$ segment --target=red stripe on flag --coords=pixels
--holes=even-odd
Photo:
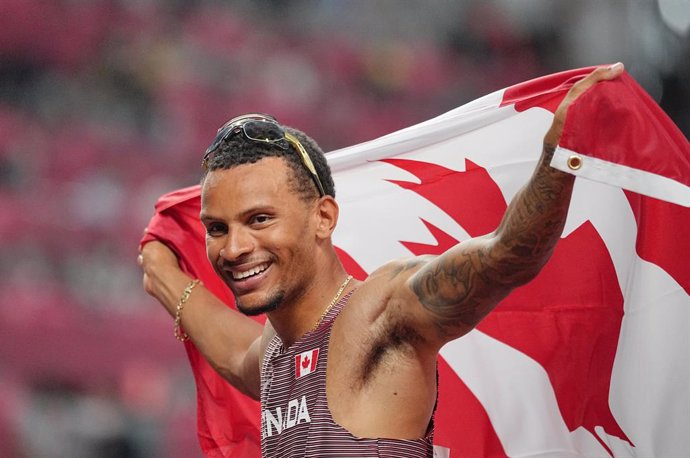
[[[676,280],[686,293],[690,294],[690,268],[688,262],[690,258],[690,238],[685,232],[690,226],[690,208],[629,192],[625,192],[638,224],[636,249],[640,258],[657,265]]]
[[[559,146],[583,155],[662,176],[686,185],[690,187],[690,144],[678,128],[653,100],[629,75],[624,73],[616,80],[601,82],[594,86],[576,100],[569,108]]]
[[[596,67],[588,67],[553,74],[520,83],[505,89],[500,107],[514,104],[516,111],[521,112],[534,107],[539,107],[554,113],[556,109],[567,92],[573,84],[591,72]]]

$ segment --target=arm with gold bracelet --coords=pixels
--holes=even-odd
[[[176,255],[160,241],[147,242],[142,249],[138,261],[143,269],[143,282],[145,291],[159,301],[173,318],[173,331],[176,338],[181,341],[190,339],[217,372],[242,392],[258,400],[259,394],[259,356],[260,340],[263,328],[259,323],[227,307],[197,280],[190,277],[180,269]]]

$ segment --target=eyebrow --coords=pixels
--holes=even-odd
[[[241,217],[246,217],[251,214],[259,213],[264,212],[276,212],[276,207],[272,205],[256,205],[252,207],[245,210],[238,215]],[[214,216],[210,214],[207,214],[202,211],[200,214],[200,219],[202,222],[209,221],[221,220],[221,218]]]
[[[206,213],[201,212],[199,216],[199,217],[202,222],[205,221],[216,220],[219,218],[216,218],[210,215],[204,214]]]

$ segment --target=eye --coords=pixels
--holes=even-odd
[[[267,223],[271,221],[272,217],[266,214],[257,214],[252,217],[250,222],[254,225],[262,225]]]
[[[208,223],[206,226],[206,232],[208,236],[213,237],[217,237],[223,235],[227,232],[227,228],[225,224],[219,223]]]

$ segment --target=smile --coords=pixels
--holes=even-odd
[[[256,266],[248,270],[240,272],[232,272],[232,276],[233,280],[242,280],[259,274],[265,271],[269,267],[270,263],[264,263]]]

